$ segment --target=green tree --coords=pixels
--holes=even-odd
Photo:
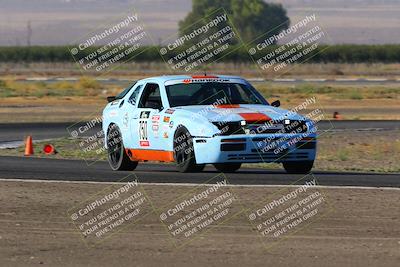
[[[183,20],[179,22],[179,32],[180,36],[190,33],[193,29],[198,27],[206,22],[205,18],[220,8],[224,8],[230,18],[232,23],[238,31],[243,41],[248,42],[253,40],[261,35],[265,34],[264,38],[277,34],[289,27],[290,23],[289,19],[286,14],[286,11],[281,4],[267,3],[261,0],[222,0],[218,1],[208,0],[192,0],[192,10]],[[226,25],[226,24],[214,30],[215,32]]]

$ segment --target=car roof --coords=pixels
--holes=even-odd
[[[237,76],[221,75],[165,75],[161,76],[156,76],[143,79],[142,79],[139,81],[156,80],[160,82],[164,82],[172,80],[177,80],[190,79],[197,78],[195,79],[200,79],[205,78],[203,79],[211,78],[230,79],[239,79],[244,81],[246,80],[241,77]]]

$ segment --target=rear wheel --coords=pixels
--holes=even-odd
[[[108,130],[107,135],[108,162],[113,171],[121,171],[119,170],[129,171],[133,170],[137,167],[138,163],[137,161],[131,161],[127,154],[126,155],[125,149],[123,145],[121,133],[119,129],[116,125],[111,125]]]
[[[178,171],[183,172],[199,172],[203,170],[206,164],[196,164],[196,162],[193,145],[193,140],[188,130],[184,127],[180,125],[177,130],[174,137],[174,156],[177,166]]]
[[[314,161],[297,161],[295,162],[283,162],[283,166],[287,173],[294,174],[306,174],[310,172],[313,166]]]
[[[230,173],[237,171],[241,167],[241,163],[219,163],[217,164],[213,164],[216,169],[221,172]]]

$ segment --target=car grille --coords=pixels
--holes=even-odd
[[[219,135],[225,136],[230,135],[241,134],[245,134],[245,132],[244,130],[239,121],[239,122],[214,122],[213,124],[217,126],[220,131],[221,131]]]
[[[268,122],[263,124],[251,123],[242,126],[240,122],[213,122],[214,126],[215,124],[221,132],[219,135],[223,135],[224,136],[228,135],[243,134],[247,133],[250,134],[275,134],[284,133],[282,134],[291,133],[303,133],[307,132],[307,126],[305,121],[297,120],[290,120],[290,124],[284,124],[284,121],[275,121],[272,123]]]
[[[282,133],[303,133],[307,132],[307,126],[305,121],[295,120],[290,120],[290,123],[286,125],[285,126],[284,121],[274,121],[273,123],[269,122],[268,122],[264,124],[248,124],[245,126],[248,131],[252,134],[261,134]]]

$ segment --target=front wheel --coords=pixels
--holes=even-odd
[[[236,171],[241,168],[241,163],[219,163],[217,164],[213,164],[216,169],[221,172],[227,173],[231,173]]]
[[[174,137],[174,156],[177,166],[178,171],[183,173],[188,172],[199,172],[203,170],[206,164],[196,164],[196,162],[193,145],[193,141],[192,137],[189,132],[185,127],[181,126],[177,130]]]
[[[314,161],[296,161],[294,162],[283,162],[283,166],[287,173],[292,174],[306,174],[310,172],[313,166]]]
[[[119,129],[116,125],[111,125],[108,130],[107,137],[108,161],[111,168],[115,171],[132,171],[137,167],[138,163],[137,161],[131,161],[127,154],[126,155],[125,149],[123,145],[121,133]]]

